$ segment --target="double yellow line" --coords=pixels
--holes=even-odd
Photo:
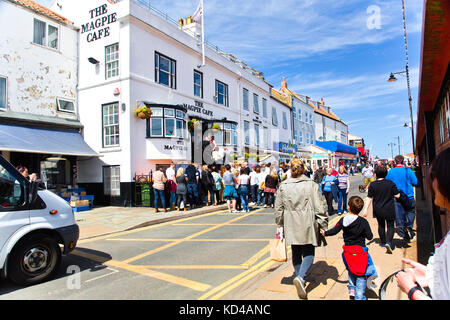
[[[198,298],[198,300],[217,300],[241,285],[246,282],[255,277],[259,274],[267,270],[275,264],[280,262],[275,261],[268,257],[252,267],[231,279],[225,282],[209,291]],[[252,258],[256,260],[258,255],[260,257],[268,253],[270,250],[268,245],[257,254]],[[333,225],[340,219],[345,215],[340,216],[336,216],[333,220],[329,221],[329,226]],[[288,247],[287,252],[288,256],[291,252],[291,247]]]

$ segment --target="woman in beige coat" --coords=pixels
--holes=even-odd
[[[291,165],[291,177],[280,184],[276,197],[275,206],[275,220],[278,227],[283,227],[287,245],[291,245],[292,251],[292,259],[295,272],[294,284],[297,290],[299,297],[303,299],[307,298],[304,278],[314,261],[315,247],[321,245],[320,234],[320,229],[327,230],[328,226],[328,214],[324,203],[324,199],[319,190],[319,186],[312,180],[304,175],[305,169],[303,162],[300,160],[292,160]]]

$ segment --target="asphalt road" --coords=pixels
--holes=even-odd
[[[147,227],[86,240],[79,242],[75,251],[63,258],[61,267],[54,278],[44,283],[29,287],[18,287],[8,281],[0,280],[0,294],[2,300],[14,299],[97,300],[108,299],[131,300],[137,299],[166,300],[196,300],[219,299],[234,288],[260,274],[270,263],[268,241],[273,238],[276,231],[272,209],[255,208],[249,213],[230,214],[226,211],[221,211]],[[350,195],[361,195],[357,189],[362,177],[356,176],[352,178]]]

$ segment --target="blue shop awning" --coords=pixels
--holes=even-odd
[[[357,148],[348,145],[335,141],[326,141],[322,142],[320,141],[316,141],[316,145],[321,148],[328,150],[332,152],[339,152],[354,155],[358,154],[357,153]]]
[[[0,150],[16,152],[36,153],[75,156],[101,156],[88,146],[81,135],[77,130],[58,130],[35,127],[31,127],[8,124],[0,124]]]

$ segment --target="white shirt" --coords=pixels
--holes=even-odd
[[[253,170],[250,174],[250,184],[253,185],[259,185],[258,173],[257,173],[254,171]]]
[[[242,176],[241,174],[238,178],[238,182],[239,180],[240,185],[247,185],[249,180],[250,179],[248,175],[244,174]]]
[[[362,175],[366,178],[372,178],[373,176],[373,167],[369,166],[370,167],[364,167],[362,170]]]
[[[166,176],[168,180],[175,180],[175,170],[173,168],[169,167],[166,171]]]
[[[431,294],[433,300],[450,300],[450,233],[449,231],[444,239],[445,240],[441,240],[440,244],[435,245],[435,251],[434,255],[430,257],[428,262],[426,274]]]
[[[262,182],[265,182],[265,179],[268,174],[265,172],[260,172],[258,175],[258,181],[260,186]]]

